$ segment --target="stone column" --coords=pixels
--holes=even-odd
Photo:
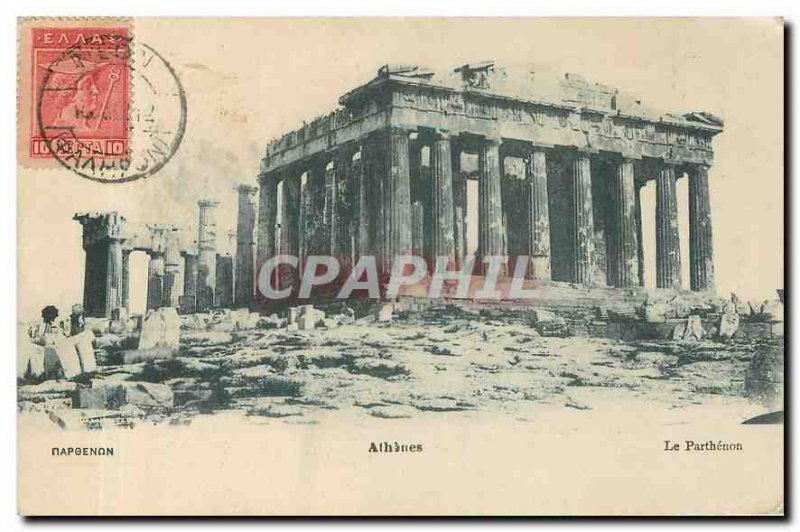
[[[198,263],[198,254],[187,251],[182,254],[184,259],[184,282],[181,309],[183,312],[192,313],[196,311],[197,299]]]
[[[254,231],[256,211],[255,201],[256,187],[248,185],[239,185],[237,189],[238,193],[238,208],[236,237],[235,290],[235,306],[248,307],[252,302],[254,291]],[[274,240],[274,225],[271,232]],[[264,236],[269,239],[269,234]],[[275,195],[268,192],[267,199],[270,194]]]
[[[460,270],[466,251],[467,244],[466,235],[466,222],[465,217],[467,200],[466,185],[466,181],[462,175],[461,170],[461,146],[459,142],[451,141],[451,153],[452,159],[451,163],[453,182],[454,224],[455,242],[456,268]]]
[[[122,259],[121,301],[121,306],[130,311],[130,255],[133,250],[123,250]]]
[[[163,292],[162,306],[178,307],[181,293],[177,282],[181,267],[181,260],[177,229],[171,229],[165,236],[164,269]]]
[[[388,165],[384,187],[383,196],[384,229],[383,264],[385,269],[390,268],[396,256],[411,254],[411,212],[410,193],[409,132],[404,130],[391,128],[388,133]]]
[[[643,184],[640,182],[635,182],[635,215],[637,242],[638,266],[637,270],[639,283],[637,284],[641,287],[645,287],[645,270],[644,249],[643,238],[642,219],[641,196],[641,191]]]
[[[681,265],[676,188],[676,172],[674,164],[665,162],[659,170],[656,182],[656,256],[657,270],[656,283],[658,288],[681,289]]]
[[[612,181],[611,230],[614,234],[609,236],[609,282],[616,287],[630,287],[639,285],[638,247],[636,213],[637,204],[636,199],[637,191],[634,181],[634,161],[624,157],[618,164]]]
[[[105,301],[106,312],[109,314],[116,308],[122,306],[122,280],[123,276],[122,267],[123,258],[122,241],[113,237],[108,244],[106,278]]]
[[[352,166],[352,179],[356,189],[354,196],[356,204],[355,208],[356,228],[356,254],[358,257],[370,254],[370,244],[369,207],[367,186],[365,182],[365,158],[366,154],[364,145],[362,145],[358,154],[353,161]]]
[[[478,155],[479,163],[479,186],[478,233],[479,239],[478,246],[477,269],[484,274],[487,266],[483,263],[484,258],[492,256],[505,256],[503,226],[502,192],[501,187],[501,164],[499,152],[500,140],[488,138],[481,144]],[[505,275],[505,268],[501,268],[501,273]]]
[[[215,303],[217,307],[229,308],[233,305],[234,279],[234,270],[233,257],[227,253],[223,255],[217,255],[216,260],[216,268],[215,275],[216,279],[215,286]]]
[[[326,198],[326,160],[320,157],[315,157],[309,163],[305,188],[305,203],[306,207],[305,218],[304,239],[306,243],[305,258],[309,255],[329,254],[329,232],[326,223],[326,212],[325,208]]]
[[[455,265],[455,233],[454,228],[455,218],[453,202],[453,189],[451,145],[449,135],[440,132],[433,140],[430,149],[431,185],[431,232],[432,254],[430,259],[434,265],[438,257],[447,256],[449,264]]]
[[[574,218],[573,239],[574,261],[574,282],[589,286],[593,281],[594,230],[591,170],[590,156],[585,153],[577,153],[572,162],[573,211]]]
[[[259,202],[258,219],[257,250],[257,260],[256,265],[258,269],[270,258],[276,254],[275,245],[276,238],[277,190],[278,179],[275,172],[261,174],[259,177]]]
[[[300,250],[300,230],[301,174],[288,174],[284,176],[283,182],[281,232],[280,249],[281,254],[288,255],[299,258]],[[279,287],[287,287],[293,284],[298,272],[286,266],[281,266],[279,270]]]
[[[386,132],[380,132],[372,135],[368,150],[367,167],[368,172],[365,177],[367,183],[371,234],[371,250],[376,259],[379,273],[383,266],[383,260],[387,253],[386,240],[386,224],[387,220],[385,192],[387,188],[389,160],[389,143],[384,140],[387,136]]]
[[[334,157],[333,180],[333,189],[331,210],[330,245],[331,255],[339,260],[343,272],[348,270],[352,251],[351,244],[353,214],[354,210],[352,198],[354,190],[352,173],[353,169],[351,146],[343,145],[338,148]]]
[[[320,245],[323,254],[334,255],[334,242],[336,234],[335,219],[338,206],[337,203],[336,191],[338,179],[335,161],[325,166],[324,179],[322,230]]]
[[[527,251],[531,262],[526,274],[528,278],[538,280],[551,280],[550,226],[546,161],[546,155],[544,150],[540,148],[533,148],[528,163],[527,189],[528,195],[528,232],[529,238]]]
[[[690,244],[690,286],[692,291],[714,291],[714,273],[711,211],[709,193],[708,174],[709,166],[702,165],[692,165],[689,170],[689,222]]]
[[[300,231],[299,219],[300,213],[301,179],[301,175],[294,175],[283,180],[283,199],[281,227],[281,253],[298,257],[300,241],[299,243]]]
[[[96,214],[77,214],[72,218],[80,222],[83,228],[83,236],[82,241],[85,252],[85,268],[83,305],[86,317],[110,317],[113,309],[122,305],[124,218],[115,212]]]
[[[219,203],[211,200],[202,200],[198,202],[199,210],[198,239],[198,270],[197,293],[197,311],[207,311],[215,306],[214,298],[216,283],[217,232],[215,211]]]
[[[415,201],[412,205],[412,254],[419,257],[423,257],[424,237],[424,210],[421,201]]]
[[[149,252],[147,295],[146,310],[156,309],[162,307],[164,303],[163,298],[164,280],[165,270],[164,253],[156,251]]]

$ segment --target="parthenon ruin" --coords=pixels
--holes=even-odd
[[[149,253],[147,307],[176,306],[189,313],[221,306],[254,306],[259,267],[278,254],[298,257],[301,266],[310,255],[331,255],[346,267],[364,256],[375,256],[383,272],[396,256],[413,254],[431,262],[442,256],[456,269],[474,252],[477,276],[485,273],[485,257],[502,257],[501,275],[523,271],[526,278],[541,285],[569,283],[585,287],[612,287],[633,290],[644,285],[644,261],[640,189],[655,179],[656,287],[668,290],[682,289],[676,180],[688,176],[690,290],[713,295],[714,279],[709,182],[713,137],[722,131],[722,120],[706,112],[692,112],[680,116],[653,112],[639,100],[613,87],[591,83],[571,73],[547,83],[535,72],[513,79],[500,66],[488,62],[457,67],[448,78],[416,66],[383,66],[374,79],[340,97],[340,108],[268,143],[258,176],[259,186],[239,185],[235,257],[218,255],[214,200],[199,201],[197,241],[182,242],[176,226],[151,224],[134,230],[118,212],[75,215],[83,227],[83,246],[86,252],[84,305],[87,315],[109,316],[115,307],[129,307],[128,258],[133,250]],[[520,271],[517,259],[526,258]]]
[[[467,226],[471,215],[477,218],[477,268],[487,256],[508,257],[505,273],[517,257],[526,256],[525,277],[541,282],[569,282],[585,286],[638,287],[644,282],[640,189],[652,178],[656,183],[656,285],[665,289],[682,289],[676,180],[688,174],[691,291],[713,292],[714,276],[708,173],[713,159],[712,138],[722,131],[722,120],[698,111],[680,116],[654,113],[638,100],[610,86],[594,84],[570,73],[549,86],[534,72],[514,81],[493,61],[456,67],[454,83],[418,66],[383,66],[374,79],[340,97],[340,108],[268,143],[259,178],[258,265],[278,252],[301,257],[325,253],[350,260],[374,254],[384,266],[401,254],[423,255],[428,261],[444,255],[458,267],[469,251]],[[468,213],[467,183],[477,181],[477,213]],[[509,170],[509,159],[516,159],[524,169],[514,175]],[[465,168],[470,156],[478,159],[474,169]]]

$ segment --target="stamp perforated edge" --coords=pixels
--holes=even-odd
[[[96,27],[118,27],[122,25],[128,29],[130,39],[135,39],[135,19],[131,17],[109,17],[105,16],[89,17],[36,17],[18,17],[17,22],[17,93],[16,97],[17,113],[17,166],[26,169],[64,171],[64,167],[54,157],[44,158],[33,158],[29,156],[29,140],[33,132],[31,126],[31,114],[34,107],[32,92],[32,64],[30,57],[32,28],[50,26],[62,26],[72,28],[78,28],[90,24]],[[131,106],[135,93],[133,76],[129,76],[128,91],[128,105],[126,109],[129,125],[131,118]],[[133,138],[128,138],[128,150],[134,150]],[[134,57],[131,53],[129,67],[133,69]]]

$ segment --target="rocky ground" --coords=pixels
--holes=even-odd
[[[281,319],[262,321],[258,327],[245,330],[218,330],[224,327],[197,327],[185,320],[180,333],[180,349],[171,357],[126,364],[120,350],[126,342],[113,343],[97,338],[98,372],[69,380],[22,381],[18,388],[19,410],[47,417],[61,427],[109,428],[115,426],[133,427],[141,423],[190,424],[195,416],[222,411],[237,411],[253,419],[275,418],[288,423],[318,423],[338,412],[374,418],[410,418],[456,412],[464,416],[489,414],[525,420],[543,405],[590,411],[603,401],[656,401],[675,409],[713,401],[764,403],[764,392],[753,383],[753,375],[764,356],[782,359],[783,337],[739,333],[725,339],[613,339],[590,336],[592,328],[575,329],[561,318],[548,321],[528,312],[481,310],[450,306],[431,306],[420,310],[377,313],[358,319],[325,320],[309,331],[286,325]],[[124,383],[129,398],[113,405],[110,391],[99,402],[84,393],[100,389],[99,383]]]

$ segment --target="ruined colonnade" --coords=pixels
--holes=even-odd
[[[485,256],[510,257],[500,268],[507,275],[514,271],[514,256],[529,256],[524,275],[529,279],[626,288],[644,286],[640,189],[651,179],[656,183],[655,234],[657,288],[682,289],[676,181],[687,174],[689,182],[690,288],[695,291],[713,291],[714,268],[708,177],[712,159],[710,139],[721,130],[721,125],[700,112],[682,117],[652,118],[621,108],[622,97],[616,89],[590,84],[581,78],[566,76],[561,84],[562,102],[552,104],[493,93],[490,87],[496,69],[492,63],[461,67],[461,90],[432,84],[432,74],[415,67],[382,68],[376,79],[341,98],[343,108],[269,144],[259,179],[258,265],[279,253],[304,257],[321,254],[348,260],[374,254],[385,268],[396,256],[414,253],[432,261],[443,255],[458,268],[467,254],[467,182],[478,181],[476,273],[480,274]],[[512,157],[525,164],[523,175],[509,176],[505,162]],[[462,153],[477,157],[477,168],[469,173],[461,168]]]

